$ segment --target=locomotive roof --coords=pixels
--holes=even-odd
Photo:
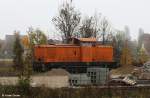
[[[80,47],[80,45],[70,44],[57,44],[53,45],[37,45],[34,47]],[[105,47],[103,48],[108,47],[112,48],[112,46],[108,45],[97,45],[97,47]]]
[[[36,47],[80,47],[78,45],[72,44],[56,44],[52,45],[36,45]]]
[[[96,42],[97,41],[96,38],[79,38],[79,41],[86,42]]]

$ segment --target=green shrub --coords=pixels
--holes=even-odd
[[[24,77],[20,77],[22,78],[19,78],[18,85],[18,90],[21,95],[30,95],[30,79]]]

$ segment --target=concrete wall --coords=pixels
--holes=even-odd
[[[31,84],[30,82],[31,86],[35,87],[39,86],[43,86],[52,88],[56,88],[67,87],[69,86],[69,77],[67,76],[32,76],[31,79]],[[5,85],[16,85],[18,81],[18,78],[16,77],[0,77],[0,84]]]
[[[70,83],[72,86],[77,85],[89,85],[91,82],[91,78],[86,75],[88,74],[71,74],[70,77]]]
[[[97,67],[93,68],[95,67],[91,68],[87,68],[87,73],[90,78],[91,76],[91,82],[94,84],[98,84],[102,85],[106,83],[108,79],[108,74],[109,76],[108,72],[109,74],[109,69],[107,68],[103,68]]]

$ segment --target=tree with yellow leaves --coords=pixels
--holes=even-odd
[[[30,45],[29,38],[26,34],[26,36],[23,36],[21,39],[22,45],[23,43],[24,48],[29,48],[29,43]]]
[[[138,55],[139,57],[139,62],[140,64],[144,64],[145,62],[149,60],[149,57],[146,53],[146,51],[144,47],[144,43],[139,51]]]
[[[126,40],[124,44],[124,47],[123,47],[120,61],[121,66],[131,65],[132,63],[132,58],[130,50],[128,46],[128,41]]]

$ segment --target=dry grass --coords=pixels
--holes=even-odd
[[[15,71],[14,70],[12,67],[13,66],[1,66],[0,69],[0,76],[12,76],[16,75]]]
[[[13,60],[11,59],[0,59],[0,66],[12,66],[13,64]]]
[[[0,59],[0,76],[10,76],[15,75],[15,73],[12,66],[13,65],[13,61],[9,59],[5,59],[5,60]]]
[[[67,88],[53,89],[48,88],[44,87],[39,87],[35,88],[30,88],[28,94],[22,94],[22,96],[18,98],[150,98],[149,92],[150,94],[150,88],[146,87],[136,88],[108,88],[91,88],[93,87],[79,88],[75,89],[71,88]],[[8,87],[0,86],[0,93],[7,94],[20,94],[21,89],[17,87],[10,86]]]
[[[110,74],[111,73],[113,75],[122,75],[131,74],[135,68],[138,68],[136,66],[130,65],[131,66],[127,65],[129,66],[122,66],[116,69],[111,70]]]

